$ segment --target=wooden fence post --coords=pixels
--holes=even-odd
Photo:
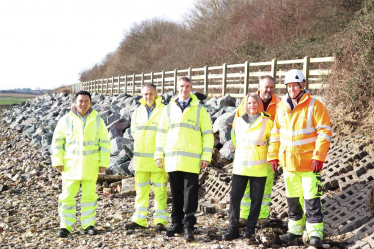
[[[128,84],[127,79],[127,75],[125,75],[124,82],[124,92],[126,95],[127,91],[127,86]]]
[[[244,97],[248,94],[248,90],[249,78],[249,61],[247,61],[243,64],[245,65],[245,69],[244,84]]]
[[[106,82],[106,86],[105,95],[108,95],[108,85],[109,79],[107,76]]]
[[[113,91],[114,87],[114,78],[112,75],[111,82],[111,95],[113,96],[114,95]]]
[[[188,69],[188,77],[192,82],[192,69],[190,66]]]
[[[153,83],[154,77],[154,73],[152,71],[150,76],[151,78],[150,79],[151,83]]]
[[[144,82],[144,73],[142,73],[141,76],[141,90],[143,88]]]
[[[178,74],[177,69],[174,69],[174,86],[173,90],[175,94],[177,91],[177,80],[178,82],[177,76],[177,72]]]
[[[271,76],[272,76],[274,80],[274,84],[276,79],[277,65],[277,60],[275,57],[272,61],[271,70]]]
[[[206,64],[204,67],[204,94],[207,95],[208,93],[208,67]]]
[[[225,96],[226,92],[226,84],[227,68],[227,64],[225,63],[223,64],[222,77],[222,96]]]
[[[164,93],[164,89],[165,77],[165,72],[163,69],[162,73],[161,82],[161,95],[165,94]]]
[[[309,70],[310,62],[310,58],[311,57],[307,56],[305,58],[304,56],[303,63],[303,73],[305,77],[306,81],[306,89],[310,88],[309,87]]]
[[[133,75],[132,89],[132,94],[134,97],[135,93],[135,72]]]

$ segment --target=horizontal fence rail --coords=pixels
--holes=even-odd
[[[210,97],[219,97],[228,94],[234,97],[243,97],[248,94],[249,89],[256,89],[258,86],[259,78],[264,75],[271,75],[275,80],[276,83],[275,88],[285,88],[284,84],[284,77],[287,71],[294,68],[302,70],[306,79],[306,89],[321,89],[327,85],[323,82],[325,78],[331,71],[331,64],[334,60],[334,57],[311,58],[307,56],[301,59],[279,61],[276,59],[266,62],[257,62],[251,63],[248,61],[242,64],[227,65],[226,63],[220,66],[205,66],[201,68],[191,68],[179,70],[145,73],[104,78],[68,85],[74,93],[83,90],[105,94],[117,95],[121,93],[136,95],[141,93],[141,89],[144,83],[154,83],[157,87],[158,94],[163,94],[169,91],[177,92],[177,81],[180,77],[187,76],[193,81],[193,89],[197,91],[202,92]]]

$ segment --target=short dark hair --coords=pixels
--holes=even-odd
[[[191,83],[192,86],[192,82],[190,78],[186,77],[181,77],[177,80],[180,81],[186,81]]]
[[[156,85],[152,83],[145,83],[143,84],[143,88],[146,87],[152,87],[156,90],[157,90]]]
[[[275,82],[272,76],[268,75],[262,75],[264,76],[260,76],[260,81],[262,81],[264,79],[268,79],[273,81],[274,82]]]
[[[77,99],[78,95],[85,95],[89,96],[90,102],[91,100],[91,94],[87,91],[82,91],[84,90],[80,91],[77,93],[76,93],[75,97],[75,101]]]

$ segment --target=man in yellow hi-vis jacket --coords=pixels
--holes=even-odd
[[[257,94],[259,95],[263,103],[264,111],[271,115],[270,120],[274,122],[276,110],[277,104],[280,100],[280,98],[273,94],[275,85],[274,79],[270,75],[265,75],[260,77]],[[268,169],[268,173],[266,181],[264,193],[261,205],[261,211],[258,219],[258,223],[263,226],[269,224],[269,207],[270,203],[274,177],[274,173],[271,168],[269,163]],[[247,222],[247,218],[249,214],[251,206],[250,190],[249,183],[248,183],[243,197],[241,201],[240,210],[241,208],[240,214],[239,227],[245,227]],[[242,116],[243,110],[243,106],[245,101],[245,97],[239,106],[236,113],[235,118]]]
[[[156,86],[150,82],[143,85],[142,92],[143,98],[139,100],[141,104],[134,112],[131,121],[131,132],[134,139],[134,164],[136,188],[135,213],[132,218],[132,222],[125,225],[126,229],[142,228],[147,226],[147,220],[149,196],[152,184],[155,197],[154,205],[155,211],[153,218],[155,229],[160,231],[165,230],[165,226],[168,218],[167,205],[167,174],[163,168],[158,168],[154,160],[155,147],[157,127],[158,127],[161,115],[166,105],[161,103],[162,97],[157,95]]]
[[[56,236],[61,237],[67,237],[71,231],[76,220],[76,203],[75,198],[82,184],[81,211],[81,218],[80,218],[82,229],[88,234],[93,235],[97,234],[95,227],[94,229],[97,205],[96,182],[99,172],[104,173],[110,162],[110,156],[111,146],[107,128],[97,111],[91,108],[91,96],[89,92],[81,91],[75,95],[75,105],[70,112],[60,119],[55,129],[52,141],[52,166],[62,173],[62,192],[59,197],[58,210],[60,218],[60,229]]]
[[[203,106],[199,104],[199,101],[195,95],[191,94],[192,88],[192,84],[190,78],[183,77],[178,80],[178,89],[179,93],[177,99],[172,99],[168,105],[164,110],[160,120],[156,137],[156,149],[154,158],[159,168],[165,167],[165,171],[169,173],[170,184],[172,197],[172,226],[166,233],[167,236],[174,236],[175,233],[185,233],[185,238],[188,242],[194,240],[193,232],[196,219],[194,215],[198,206],[198,175],[201,169],[209,165],[212,155],[212,150],[214,143],[214,139],[212,131],[212,126],[209,114]]]
[[[274,125],[271,135],[268,153],[268,160],[270,163],[273,171],[277,170],[278,162],[283,166],[284,177],[286,189],[286,195],[289,211],[288,233],[280,236],[280,240],[288,243],[301,236],[305,227],[310,239],[310,246],[322,247],[323,231],[323,218],[322,207],[320,198],[323,194],[323,190],[321,182],[321,171],[327,154],[329,149],[332,132],[328,113],[324,105],[318,100],[311,97],[309,91],[303,88],[305,81],[305,77],[301,71],[295,69],[288,71],[285,77],[285,82],[287,89],[287,93],[278,104]]]

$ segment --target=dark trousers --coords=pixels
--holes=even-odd
[[[168,172],[169,176],[171,192],[172,196],[172,212],[171,216],[173,224],[183,224],[184,227],[193,228],[196,223],[195,213],[198,207],[198,174],[186,172],[178,171]]]
[[[253,177],[238,175],[234,174],[232,178],[232,186],[230,194],[229,222],[229,227],[238,227],[239,218],[240,214],[240,203],[245,191],[248,180],[250,185],[250,193],[251,203],[250,212],[247,221],[247,228],[255,228],[261,209],[261,205],[265,187],[266,179],[268,177]]]

